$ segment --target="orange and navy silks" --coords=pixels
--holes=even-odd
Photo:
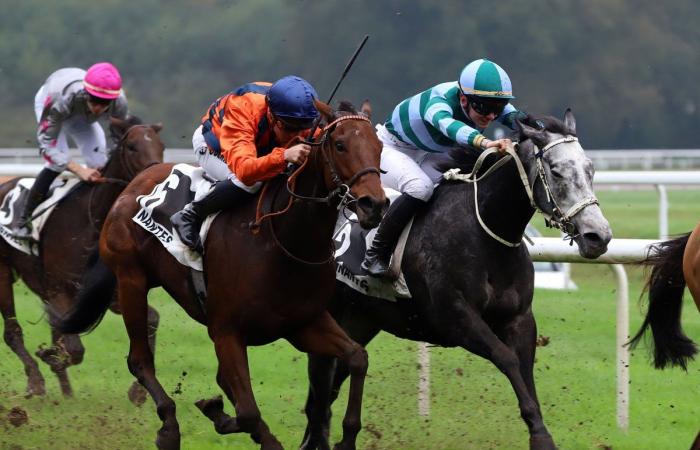
[[[256,82],[247,84],[216,100],[202,119],[203,135],[211,152],[224,160],[230,169],[242,183],[248,185],[271,178],[283,171],[286,165],[284,158],[284,148],[276,143],[267,116],[267,106],[265,98],[271,84],[263,82]]]

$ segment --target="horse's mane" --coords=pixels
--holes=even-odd
[[[353,114],[358,114],[358,112],[354,105],[349,101],[347,100],[340,100],[338,106],[337,111],[340,112],[345,112]]]
[[[458,147],[450,150],[449,153],[453,161],[446,161],[438,166],[439,170],[444,171],[454,168],[459,168],[462,173],[468,173],[472,171],[473,167],[481,152],[471,148]],[[575,135],[575,130],[569,130],[562,121],[552,116],[534,116],[529,114],[519,119],[524,124],[537,129],[559,134],[568,135]],[[517,141],[522,144],[530,139],[523,134],[518,125],[517,136]],[[482,168],[485,169],[495,162],[497,158],[487,158]]]

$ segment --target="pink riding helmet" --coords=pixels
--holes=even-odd
[[[84,86],[86,91],[92,95],[100,98],[109,99],[115,99],[120,96],[122,83],[120,73],[111,63],[105,62],[101,62],[93,65],[89,68],[83,81]]]

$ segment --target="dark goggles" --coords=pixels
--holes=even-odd
[[[302,119],[284,118],[277,116],[275,118],[280,125],[285,131],[290,132],[298,132],[306,130],[312,128],[315,122],[315,119]]]
[[[91,94],[88,94],[88,102],[93,104],[96,105],[109,105],[114,100],[110,99],[107,99],[95,96]]]
[[[509,100],[504,99],[486,98],[469,95],[467,97],[470,106],[479,114],[483,116],[487,116],[493,113],[498,117],[502,114]]]

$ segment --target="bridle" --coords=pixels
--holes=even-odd
[[[323,159],[324,164],[328,166],[332,186],[326,196],[320,197],[302,195],[295,192],[296,180],[308,165],[311,158],[307,158],[288,178],[285,184],[290,197],[289,201],[285,208],[279,211],[262,214],[263,200],[270,182],[265,184],[259,197],[256,212],[256,220],[249,225],[253,233],[257,233],[264,219],[284,214],[289,211],[295,199],[307,202],[324,204],[330,206],[336,203],[339,210],[358,200],[351,194],[351,187],[363,176],[370,173],[382,174],[381,168],[373,167],[366,167],[359,170],[346,181],[340,176],[331,156],[332,148],[332,143],[329,137],[331,133],[340,122],[351,120],[361,120],[371,124],[371,120],[363,114],[348,114],[337,118],[321,129],[322,137],[318,142],[304,140],[298,137],[298,140],[313,147],[318,147]],[[269,223],[272,236],[276,244],[289,257],[298,262],[309,265],[326,265],[334,259],[334,251],[332,247],[329,258],[317,262],[304,260],[294,255],[286,249],[276,236],[272,222]]]
[[[131,131],[140,128],[150,128],[150,125],[142,124],[136,124],[129,127],[123,134],[113,152],[118,152],[112,157],[118,157],[118,161],[125,172],[125,179],[117,178],[103,177],[104,183],[117,184],[123,186],[128,185],[131,180],[140,172],[156,164],[160,163],[160,161],[152,161],[147,164],[141,169],[136,169],[127,157],[126,140]],[[94,229],[99,232],[93,219],[91,206],[95,189],[92,189],[89,194],[87,212],[88,210],[88,218]],[[105,172],[108,166],[105,166]],[[113,160],[110,157],[110,162]]]
[[[504,245],[511,247],[517,247],[522,243],[522,238],[516,242],[512,242],[500,237],[487,226],[480,215],[477,196],[478,188],[478,182],[512,159],[515,161],[521,181],[530,202],[530,206],[544,216],[546,226],[556,228],[562,231],[571,242],[577,237],[576,228],[572,221],[573,217],[588,206],[600,204],[595,196],[589,196],[580,200],[565,212],[560,208],[554,196],[547,180],[543,159],[544,153],[561,144],[578,142],[578,137],[568,135],[561,138],[553,140],[540,149],[533,142],[533,149],[536,168],[536,175],[531,181],[515,148],[518,143],[506,150],[508,155],[500,159],[479,176],[476,176],[486,157],[497,152],[491,148],[483,151],[477,160],[471,173],[467,174],[460,174],[460,169],[451,169],[444,173],[443,177],[448,180],[455,180],[474,184],[474,200],[477,219],[484,230],[493,238]],[[534,193],[534,186],[538,179],[541,182],[547,196],[547,200],[552,206],[552,212],[548,213],[540,208],[535,202]]]
[[[162,161],[152,161],[137,170],[127,157],[126,140],[129,134],[135,129],[150,128],[150,125],[144,124],[137,124],[131,126],[124,132],[117,145],[114,152],[118,152],[118,155],[120,164],[124,169],[126,173],[125,179],[118,179],[104,178],[109,182],[117,183],[126,185],[140,172],[152,166],[161,162]]]

